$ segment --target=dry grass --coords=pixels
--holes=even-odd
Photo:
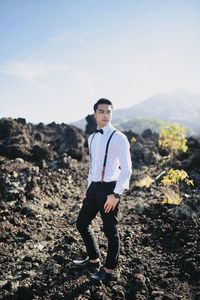
[[[178,192],[171,188],[172,187],[164,186],[166,187],[162,187],[162,189],[163,195],[164,195],[162,200],[161,201],[162,204],[170,204],[179,205],[182,201],[182,199],[179,193],[180,192]]]
[[[134,182],[134,186],[138,188],[148,188],[152,185],[153,181],[153,179],[148,175],[144,177],[143,178],[138,180]]]

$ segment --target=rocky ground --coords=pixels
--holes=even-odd
[[[199,234],[200,218],[200,207],[199,162],[198,158],[200,145],[197,139],[190,139],[190,148],[187,155],[178,158],[174,163],[178,166],[183,165],[190,173],[195,183],[195,187],[183,189],[181,193],[183,200],[179,206],[173,205],[164,205],[160,203],[162,196],[157,177],[167,166],[156,145],[156,137],[147,131],[142,137],[136,136],[138,142],[132,147],[131,152],[134,166],[130,190],[126,192],[121,200],[120,207],[121,212],[120,235],[122,243],[119,267],[116,273],[116,280],[106,284],[94,285],[90,280],[90,272],[77,270],[72,263],[73,259],[86,256],[85,249],[75,226],[76,219],[81,203],[81,195],[86,185],[86,179],[88,168],[84,134],[64,125],[59,126],[53,123],[48,128],[40,124],[41,130],[20,120],[16,121],[3,119],[0,126],[0,149],[0,264],[0,299],[21,299],[25,300],[42,299],[118,299],[193,300],[200,300],[200,239]],[[99,243],[103,259],[106,254],[106,241],[102,231],[102,224],[99,215],[93,223],[93,227]],[[151,180],[149,185],[140,186],[136,184],[137,180],[148,176]],[[65,136],[76,139],[70,149],[70,143]],[[41,137],[34,143],[33,133]],[[126,136],[131,137],[133,133],[129,132]],[[23,141],[20,145],[19,134]],[[54,137],[59,135],[59,141]],[[7,127],[7,134],[3,134]]]

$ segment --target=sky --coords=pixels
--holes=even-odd
[[[200,95],[200,0],[69,0],[0,0],[0,117],[26,118],[27,122],[38,123],[62,122],[67,123],[79,120],[92,113],[93,104],[101,97],[110,99],[116,109],[132,106],[158,93],[170,94],[179,89],[187,89]]]

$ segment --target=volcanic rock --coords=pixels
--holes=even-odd
[[[0,247],[0,298],[4,300],[13,299],[34,300],[63,299],[127,299],[198,300],[200,293],[200,240],[199,236],[200,226],[200,186],[197,179],[194,187],[183,187],[180,192],[183,199],[180,205],[166,204],[161,204],[160,180],[156,180],[161,173],[171,167],[170,162],[161,157],[157,144],[156,135],[147,130],[141,137],[130,131],[126,133],[129,140],[134,136],[137,142],[131,144],[131,153],[133,161],[133,171],[129,190],[125,192],[120,200],[120,221],[119,228],[121,243],[121,250],[118,268],[115,272],[115,281],[94,286],[90,279],[90,271],[77,269],[71,262],[78,257],[86,258],[87,254],[81,238],[76,228],[76,221],[82,201],[82,195],[87,186],[88,161],[86,143],[86,135],[75,128],[65,124],[52,123],[47,126],[41,123],[37,125],[27,124],[24,119],[2,119],[0,123]],[[99,244],[103,263],[106,257],[107,242],[102,230],[101,218],[98,214],[92,225]],[[182,168],[191,157],[193,153],[199,153],[199,146],[198,139],[190,139],[187,157],[177,156],[176,159]],[[200,175],[198,167],[191,165],[188,169],[188,174],[198,179]],[[147,187],[141,185],[135,186],[136,180],[150,178],[152,183]],[[10,148],[19,150],[11,152]]]

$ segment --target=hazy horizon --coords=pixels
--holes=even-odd
[[[117,2],[113,0],[109,1],[68,1],[62,0],[57,3],[53,0],[35,1],[15,0],[11,2],[0,0],[0,36],[2,43],[0,50],[0,117],[24,117],[29,122],[36,123],[43,122],[70,123],[81,119],[92,112],[92,108],[95,101],[102,97],[109,98],[114,104],[115,109],[130,107],[148,98],[160,93],[165,94],[171,94],[180,89],[185,89],[200,95],[199,75],[200,65],[199,53],[200,49],[200,2],[194,0],[188,1],[167,1],[149,0]]]

